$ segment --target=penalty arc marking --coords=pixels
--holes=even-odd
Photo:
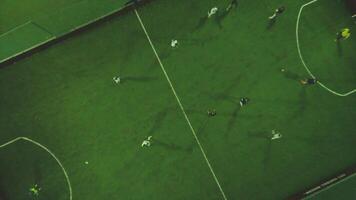
[[[14,139],[1,145],[0,144],[0,149],[12,144],[16,143],[18,141],[23,140],[27,142],[29,142],[39,147],[44,150],[52,156],[52,158],[54,158],[62,170],[66,179],[67,185],[68,185],[69,195],[69,200],[72,200],[72,189],[69,177],[65,169],[59,159],[46,147],[38,142],[35,141],[26,137],[18,137]]]
[[[313,0],[309,2],[301,6],[301,7],[298,14],[296,26],[296,38],[297,48],[300,60],[301,60],[302,64],[306,70],[309,75],[313,78],[316,78],[307,66],[305,61],[303,57],[300,49],[299,36],[299,27],[300,19],[302,12],[305,7],[310,5],[318,1],[319,0]],[[333,94],[341,97],[345,97],[350,95],[356,92],[356,88],[348,92],[343,93],[333,90],[328,87],[323,83],[319,81],[316,82],[323,88],[329,92]]]

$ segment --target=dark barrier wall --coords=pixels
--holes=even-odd
[[[352,15],[356,14],[356,0],[346,0],[346,5],[347,7],[350,11]]]

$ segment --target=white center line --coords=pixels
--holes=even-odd
[[[222,195],[224,200],[228,200],[227,199],[224,192],[214,171],[210,163],[202,146],[199,140],[193,127],[192,126],[190,121],[178,96],[168,75],[154,46],[150,38],[137,10],[135,8],[135,13],[147,38],[154,53],[166,78],[181,110],[187,122],[196,141],[207,164],[216,183],[217,184]]]

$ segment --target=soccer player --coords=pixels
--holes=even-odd
[[[151,142],[150,141],[152,138],[152,136],[148,136],[148,138],[142,142],[141,146],[144,147],[145,146],[150,147],[151,146]]]
[[[213,15],[217,13],[218,9],[217,7],[215,7],[211,8],[211,9],[208,13],[208,18],[209,18]]]
[[[300,80],[300,83],[303,85],[313,85],[317,83],[317,82],[316,78],[307,78]]]
[[[350,29],[348,28],[343,28],[345,29],[341,29],[338,33],[337,31],[336,36],[335,42],[339,41],[341,39],[345,40],[349,38],[351,34],[350,31]]]
[[[178,41],[173,39],[171,42],[171,47],[174,48],[178,45]]]
[[[113,77],[113,81],[117,84],[121,83],[121,78],[119,77]]]
[[[285,9],[285,8],[286,7],[282,6],[278,8],[277,8],[273,14],[273,15],[270,16],[269,19],[270,20],[274,21],[278,15],[283,13]]]
[[[40,193],[41,188],[37,186],[39,185],[35,184],[34,186],[29,189],[30,194],[34,196],[39,196],[39,191]]]
[[[247,104],[250,100],[249,98],[245,97],[244,97],[240,99],[239,103],[241,107]]]
[[[282,134],[281,134],[277,131],[276,130],[272,130],[272,135],[271,140],[279,139],[282,138]]]
[[[237,8],[238,5],[238,1],[236,0],[231,0],[231,1],[227,8],[226,9],[227,12],[231,10],[233,8]]]
[[[208,116],[211,117],[215,116],[217,114],[215,109],[210,110],[210,108],[207,112]]]

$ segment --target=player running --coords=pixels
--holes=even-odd
[[[342,29],[338,32],[336,34],[336,39],[333,41],[337,42],[342,39],[345,40],[349,38],[351,34],[350,30],[349,28],[345,28],[343,29]]]
[[[148,136],[148,138],[142,142],[141,147],[145,147],[143,146],[150,147],[151,146],[151,142],[152,136]]]
[[[171,42],[171,46],[172,48],[176,48],[178,45],[179,44],[177,40],[173,39]]]
[[[282,7],[277,8],[273,14],[273,16],[272,14],[269,18],[269,20],[274,21],[276,20],[277,16],[281,14],[285,11],[285,7],[284,6],[280,6]]]
[[[40,193],[41,189],[36,183],[34,186],[29,189],[30,194],[37,197],[39,196],[39,191]]]
[[[113,77],[113,81],[117,84],[121,83],[121,78],[119,77]]]
[[[215,116],[217,114],[215,109],[210,110],[210,108],[207,112],[208,116],[211,117]]]
[[[208,13],[208,18],[209,18],[217,13],[218,9],[217,7],[215,7],[211,8],[211,9]]]
[[[276,130],[272,130],[272,135],[271,140],[274,140],[282,138],[282,134],[281,134],[277,131]]]
[[[307,78],[300,80],[300,83],[303,85],[313,85],[317,83],[317,79],[315,78]]]
[[[245,106],[250,100],[249,98],[245,97],[244,97],[240,99],[239,103],[241,107]]]

